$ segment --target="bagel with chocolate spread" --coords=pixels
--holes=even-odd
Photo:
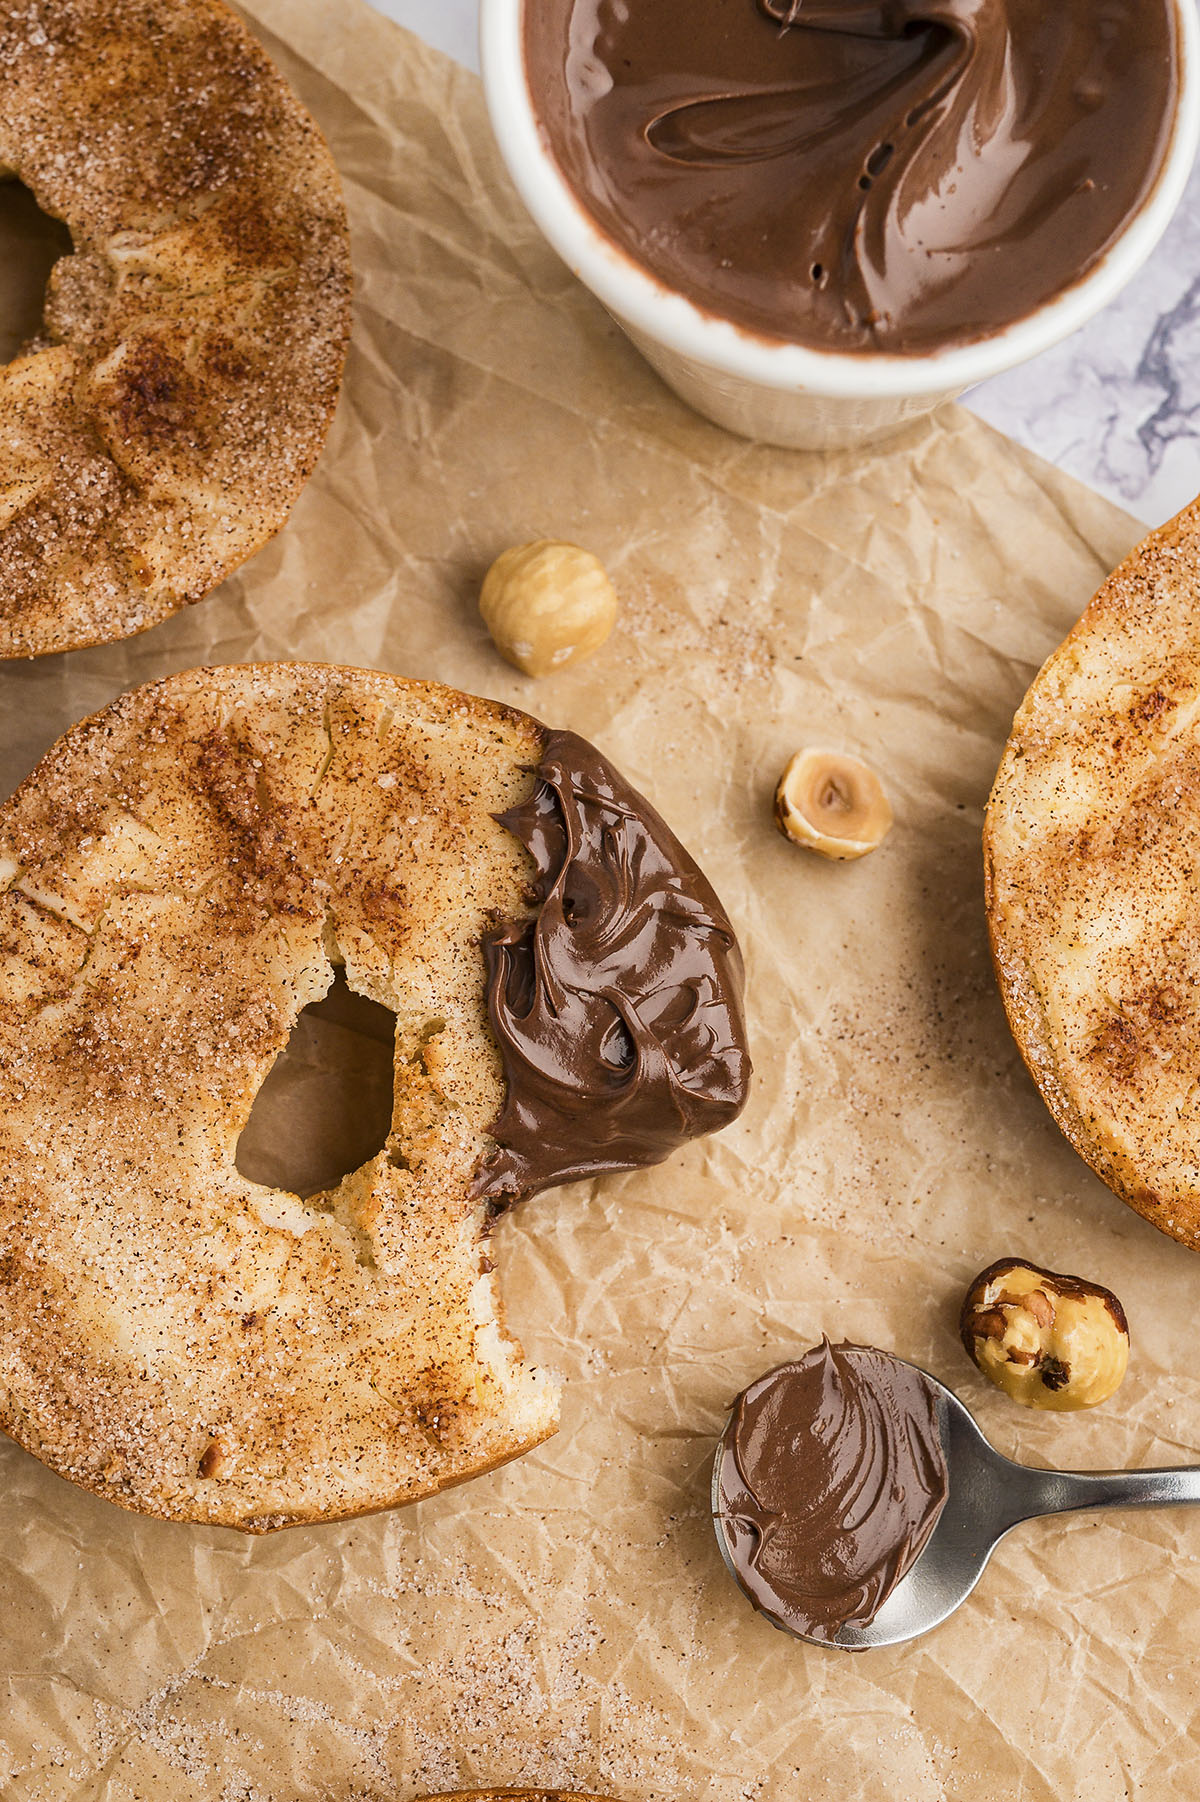
[[[269,58],[221,0],[31,0],[0,12],[0,177],[19,176],[46,212],[69,226],[75,248],[51,272],[41,334],[0,375],[0,657],[33,656],[129,636],[201,598],[280,529],[316,462],[336,403],[349,328],[350,269],[345,208],[336,171],[320,133]]]
[[[1200,1245],[1200,891],[1200,503],[1195,503],[1137,547],[1108,580],[1034,681],[1017,715],[992,791],[985,827],[987,906],[996,969],[1012,1031],[1053,1117],[1075,1147],[1116,1194],[1163,1231],[1192,1246]]]
[[[651,1163],[738,1113],[748,1081],[737,944],[715,894],[668,828],[591,745],[498,704],[389,675],[304,664],[197,670],[130,693],[62,738],[0,813],[0,1427],[63,1475],[131,1509],[257,1531],[407,1503],[518,1455],[555,1430],[558,1394],[505,1331],[486,1230],[510,1202],[568,1178]],[[352,987],[396,1015],[392,1131],[377,1157],[310,1201],[242,1177],[234,1153],[256,1094],[304,1006],[324,994],[339,964]]]

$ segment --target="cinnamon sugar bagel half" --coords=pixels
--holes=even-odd
[[[737,944],[711,888],[660,820],[592,747],[495,703],[387,675],[296,664],[194,671],[128,694],[63,738],[0,812],[0,1427],[65,1477],[144,1513],[262,1530],[409,1502],[516,1456],[555,1430],[558,1394],[505,1331],[487,1231],[508,1201],[570,1176],[651,1162],[738,1112],[747,1080]],[[351,987],[396,1015],[392,1129],[380,1154],[311,1201],[246,1180],[234,1155],[256,1094],[304,1006],[326,992],[339,963]]]
[[[420,1798],[418,1802],[607,1802],[607,1799],[588,1793],[539,1788],[535,1789],[508,1789],[447,1792],[434,1796]]]
[[[996,967],[1009,1020],[1023,1056],[1059,1126],[1104,1182],[1154,1225],[1188,1245],[1200,1245],[1200,730],[1200,501],[1141,543],[1101,588],[1074,629],[1043,667],[1018,711],[991,795],[985,829],[987,907]]]
[[[279,530],[316,463],[337,400],[349,326],[350,270],[345,206],[329,153],[315,125],[268,57],[220,0],[32,0],[0,11],[0,178],[15,174],[31,189],[44,212],[68,224],[75,248],[50,275],[42,335],[0,373],[0,657],[33,656],[129,636],[200,599]]]

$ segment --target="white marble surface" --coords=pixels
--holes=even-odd
[[[1200,492],[1200,165],[1196,166],[1183,202],[1154,255],[1118,298],[1080,331],[1047,353],[975,390],[967,400],[987,420],[1092,485],[1152,525],[1162,522]]]
[[[1200,166],[1180,210],[1155,254],[1114,304],[1059,347],[973,391],[965,400],[984,418],[1153,525],[1162,521],[1200,492]],[[469,66],[477,68],[477,0],[374,0],[381,10]]]

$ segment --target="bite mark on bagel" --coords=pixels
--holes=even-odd
[[[0,814],[0,1427],[64,1475],[112,1500],[147,1513],[261,1531],[415,1501],[528,1450],[556,1428],[557,1389],[506,1332],[488,1235],[495,1199],[475,1186],[500,1155],[512,1088],[489,1021],[484,940],[500,918],[521,932],[546,908],[535,861],[505,821],[532,804],[554,735],[522,714],[429,684],[312,665],[193,671],[127,695],[57,743]],[[353,989],[395,1015],[394,1098],[387,1144],[361,1167],[309,1199],[247,1180],[236,1168],[236,1147],[259,1088],[306,1006],[327,991],[337,965]],[[719,976],[706,949],[700,1014],[684,983],[672,1008],[658,979],[631,963],[624,1007],[645,1011],[659,1041],[706,1013],[715,983],[740,1036],[740,976],[732,943]],[[629,946],[655,942],[643,903],[663,904],[660,821],[639,854],[650,882],[625,882],[620,834],[606,881],[631,898]],[[577,1172],[589,1111],[572,1101],[569,1160],[533,1173],[518,1138],[524,1192]],[[708,1072],[723,1118],[748,1070],[739,1035]],[[600,1105],[593,1169],[615,1167]],[[701,1072],[692,1046],[682,1061],[693,1089]],[[612,997],[613,969],[594,987]],[[598,760],[614,796],[620,779]]]

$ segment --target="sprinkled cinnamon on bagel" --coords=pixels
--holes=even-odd
[[[46,213],[68,224],[75,248],[51,272],[42,334],[0,373],[0,658],[38,655],[131,635],[201,598],[280,529],[316,462],[336,403],[349,327],[350,270],[345,209],[335,168],[319,132],[266,54],[220,0],[31,0],[0,15],[0,175],[17,174]]]
[[[552,1182],[653,1161],[736,1114],[747,1082],[736,941],[704,878],[654,813],[583,740],[565,739],[593,772],[586,800],[563,783],[562,736],[497,703],[389,675],[308,664],[195,670],[128,694],[60,740],[0,813],[0,1428],[74,1482],[140,1512],[260,1530],[411,1502],[520,1454],[555,1430],[558,1393],[505,1332],[490,1227],[499,1207]],[[258,1092],[305,1006],[325,994],[339,965],[350,987],[396,1016],[392,1127],[378,1155],[310,1199],[244,1177],[234,1154]],[[603,810],[593,862],[575,856],[559,813]],[[509,1010],[519,1056],[492,1035],[488,1004]],[[546,1090],[530,1084],[543,1011]],[[523,989],[506,980],[524,957],[539,970]],[[499,931],[507,948],[500,966],[484,950]],[[555,990],[533,1007],[531,989],[548,977]],[[646,881],[623,883],[640,861]]]
[[[526,1789],[475,1790],[443,1793],[438,1795],[420,1798],[418,1802],[606,1802],[606,1799],[589,1793],[539,1788]]]
[[[1101,588],[1074,629],[1044,665],[1018,711],[989,802],[985,835],[988,912],[999,984],[1018,1045],[1055,1119],[1077,1150],[1117,1194],[1162,1231],[1200,1248],[1200,900],[1197,887],[1200,844],[1200,503],[1194,503],[1137,547]]]

